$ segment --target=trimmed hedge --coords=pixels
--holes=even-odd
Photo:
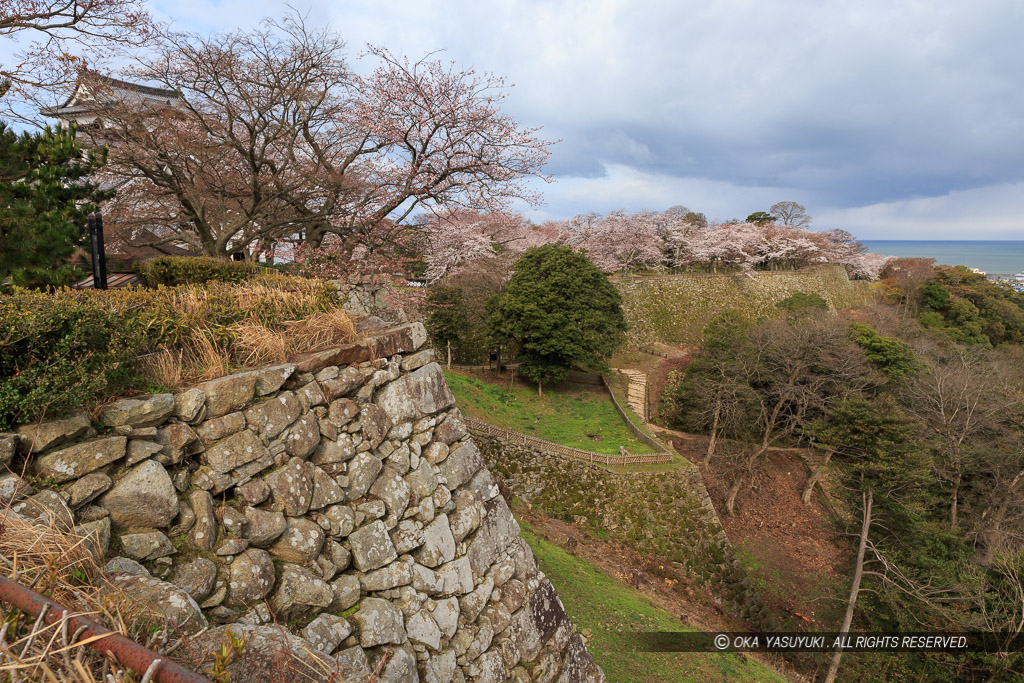
[[[99,403],[105,398],[134,389],[150,390],[150,381],[137,372],[137,357],[160,348],[183,349],[198,331],[230,350],[233,339],[231,325],[250,320],[271,328],[340,306],[336,288],[328,282],[278,276],[260,277],[241,285],[213,282],[203,286],[190,285],[157,289],[79,290],[63,289],[51,294],[18,290],[12,295],[0,297],[0,431],[22,423]]]
[[[234,261],[209,257],[184,257],[164,256],[137,262],[134,267],[144,285],[148,287],[173,286],[188,284],[203,284],[209,282],[239,283],[272,271],[268,268],[255,263]]]
[[[131,363],[142,346],[143,335],[137,326],[129,324],[120,316],[91,302],[34,294],[21,293],[0,298],[0,431],[44,416],[53,416],[84,405],[106,394],[123,390],[140,380]]]

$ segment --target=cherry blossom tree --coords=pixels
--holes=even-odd
[[[887,265],[894,257],[871,253],[857,253],[845,258],[840,263],[846,267],[849,275],[857,279],[877,280]]]
[[[583,245],[593,263],[606,272],[619,271],[624,273],[630,270],[656,267],[661,263],[663,240],[656,232],[655,225],[649,215],[641,213],[631,214],[618,210],[610,213],[598,222]]]
[[[550,143],[499,110],[508,90],[502,78],[458,69],[433,58],[413,62],[371,45],[367,57],[378,64],[367,76],[355,75],[347,66],[344,41],[329,30],[311,30],[300,16],[291,15],[280,21],[267,21],[260,30],[208,36],[162,33],[155,55],[137,64],[130,75],[182,93],[184,104],[170,112],[166,107],[141,108],[137,102],[120,102],[104,113],[105,126],[97,131],[97,142],[111,141],[110,170],[122,184],[133,183],[140,191],[123,197],[121,215],[139,227],[161,222],[160,239],[185,242],[207,254],[220,256],[252,251],[276,239],[293,237],[318,247],[328,233],[375,251],[410,230],[409,218],[425,209],[503,210],[514,199],[536,204],[540,198],[525,181],[540,177]]]
[[[558,227],[550,225],[534,226],[528,223],[521,214],[512,212],[486,212],[459,209],[432,214],[424,223],[422,230],[422,250],[427,280],[432,282],[465,272],[469,269],[481,267],[481,258],[496,262],[485,267],[505,269],[510,276],[513,262],[530,247],[557,242],[560,233]]]
[[[764,250],[760,256],[759,263],[764,267],[771,269],[796,269],[812,263],[824,261],[824,253],[818,241],[814,239],[809,231],[790,228],[773,224],[763,225],[764,245]]]
[[[665,257],[665,266],[675,269],[684,268],[694,264],[693,254],[690,248],[691,242],[700,238],[699,233],[707,228],[707,220],[704,215],[690,210],[682,206],[675,206],[659,214],[652,216],[657,232],[661,237],[664,243]]]

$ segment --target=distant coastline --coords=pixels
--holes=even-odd
[[[1024,240],[977,241],[967,240],[859,240],[870,252],[899,257],[935,258],[937,264],[960,265],[977,268],[991,275],[1012,275],[1024,272]]]

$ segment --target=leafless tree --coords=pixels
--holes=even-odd
[[[831,402],[881,384],[880,376],[869,367],[862,351],[850,341],[845,323],[829,316],[811,317],[794,322],[774,321],[757,326],[752,335],[756,357],[756,374],[753,384],[759,395],[759,413],[760,443],[748,451],[744,457],[745,467],[731,484],[726,502],[726,510],[733,515],[737,496],[745,480],[752,480],[754,472],[774,441],[792,434],[794,429],[821,414]]]
[[[992,365],[986,358],[961,347],[952,347],[940,356],[931,358],[930,369],[913,377],[905,385],[903,392],[904,403],[908,412],[919,420],[926,430],[925,436],[936,453],[935,467],[938,477],[947,483],[950,497],[949,522],[952,529],[960,526],[962,489],[971,463],[983,443],[983,435],[997,429],[997,419],[1007,405],[999,389],[1001,382]]]
[[[806,214],[806,208],[800,204],[792,201],[782,201],[770,206],[769,213],[776,218],[776,222],[782,225],[800,228],[808,228],[811,224],[811,217]]]
[[[14,63],[0,66],[0,79],[9,93],[3,99],[5,114],[35,120],[34,111],[24,111],[15,106],[26,99],[38,106],[55,103],[53,99],[73,85],[80,69],[109,55],[111,51],[127,46],[139,46],[150,38],[154,30],[152,19],[139,0],[0,0],[0,36],[19,43],[22,48]]]
[[[881,274],[884,283],[897,290],[900,298],[902,314],[904,318],[916,316],[917,312],[919,295],[923,287],[935,277],[934,259],[916,258],[898,258],[888,262]]]

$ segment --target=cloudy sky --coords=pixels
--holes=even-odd
[[[346,38],[355,58],[368,41],[415,58],[436,49],[458,64],[506,76],[515,86],[504,109],[526,125],[543,127],[545,137],[558,139],[549,167],[557,182],[544,188],[546,205],[529,214],[536,219],[567,217],[582,210],[661,209],[680,203],[716,219],[743,217],[783,199],[805,204],[817,227],[843,227],[866,239],[1024,239],[1024,50],[1021,46],[1024,6],[1020,0],[668,0],[504,1],[472,0],[292,0],[315,23],[328,23]],[[284,3],[270,0],[149,0],[158,13],[181,28],[204,33],[253,25],[262,16],[281,16]]]

